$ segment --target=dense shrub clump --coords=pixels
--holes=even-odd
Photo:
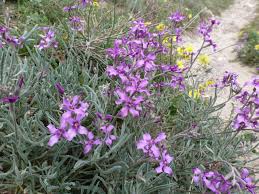
[[[258,31],[252,30],[251,31],[245,32],[243,34],[240,40],[240,46],[238,56],[244,64],[251,66],[254,66],[259,67],[259,35]]]
[[[63,14],[67,17],[55,26],[37,27],[19,38],[10,35],[11,29],[5,26],[0,27],[1,58],[0,75],[1,104],[0,115],[1,142],[0,153],[0,192],[33,193],[129,193],[203,193],[207,192],[218,193],[256,193],[253,177],[253,169],[249,169],[239,157],[246,156],[255,149],[249,140],[244,139],[245,132],[258,132],[259,103],[258,98],[259,85],[257,76],[243,86],[238,83],[238,74],[227,72],[217,80],[204,80],[201,71],[209,65],[209,57],[203,53],[203,48],[211,47],[214,51],[217,47],[210,32],[221,23],[214,19],[202,21],[197,30],[204,40],[197,51],[190,45],[183,44],[184,28],[189,19],[180,11],[171,13],[166,22],[155,25],[140,18],[130,21],[125,31],[115,34],[120,19],[114,16],[112,24],[108,24],[101,13],[105,2],[90,0],[73,2],[63,8]],[[237,100],[240,104],[227,121],[221,119],[217,113],[232,99]],[[229,98],[219,104],[217,98],[220,93],[229,91]],[[95,36],[97,32],[104,31],[103,36]],[[212,91],[209,98],[204,95]],[[199,70],[193,68],[197,63]],[[25,49],[26,54],[19,54]]]

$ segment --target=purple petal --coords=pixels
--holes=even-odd
[[[169,175],[173,174],[172,173],[172,169],[170,167],[166,166],[163,168],[165,170],[163,171]]]
[[[129,111],[133,117],[138,117],[139,115],[139,111],[135,110],[134,108],[130,108]]]
[[[120,116],[124,117],[123,118],[127,117],[129,111],[128,107],[124,106],[126,107],[123,107],[120,111]]]
[[[160,142],[166,139],[166,134],[163,132],[159,133],[159,134],[155,140],[155,142],[159,143]]]
[[[49,140],[48,145],[51,147],[59,141],[59,136],[58,135],[55,135],[51,136]]]
[[[112,125],[108,125],[108,127],[106,129],[109,134],[114,128],[114,126]]]
[[[77,134],[75,130],[76,129],[71,128],[66,132],[65,132],[64,136],[68,141],[72,141],[72,140]]]
[[[86,128],[82,126],[80,126],[78,130],[78,133],[82,135],[87,135],[88,133],[88,132],[87,128]]]
[[[0,102],[7,103],[14,103],[18,101],[19,100],[19,96],[7,96],[9,97],[5,97],[1,99],[0,98]]]
[[[144,149],[147,144],[145,141],[141,140],[139,141],[138,141],[136,145],[137,147],[137,149]]]
[[[92,149],[93,145],[92,147],[92,144],[86,144],[84,148],[84,154],[85,154],[89,153]]]
[[[55,134],[58,130],[54,125],[50,124],[46,127],[49,129],[49,130],[51,134]]]
[[[146,141],[150,141],[152,138],[150,134],[149,133],[145,133],[143,136],[143,139]]]
[[[94,135],[91,131],[89,132],[88,132],[87,136],[89,140],[93,140],[94,139]]]
[[[58,82],[55,84],[55,86],[60,95],[63,95],[65,91],[62,85]]]
[[[158,173],[162,173],[163,171],[163,166],[159,165],[161,166],[159,166],[154,170]]]

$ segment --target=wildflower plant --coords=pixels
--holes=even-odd
[[[88,28],[93,18],[98,16],[106,22],[103,15],[93,15],[97,1],[77,1],[65,7],[66,21],[57,27],[65,29],[57,34],[54,27],[42,28],[41,40],[31,48],[24,44],[30,56],[24,58],[19,55],[19,49],[8,44],[0,50],[1,63],[0,74],[0,107],[1,150],[0,169],[0,192],[13,191],[20,193],[157,193],[178,193],[199,192],[228,193],[241,191],[255,193],[255,185],[252,179],[253,169],[244,166],[251,161],[241,161],[240,156],[246,156],[255,148],[242,139],[243,132],[258,132],[258,78],[253,79],[243,87],[239,84],[237,74],[227,72],[218,80],[213,81],[209,80],[205,81],[194,77],[195,70],[193,66],[197,63],[204,48],[212,46],[216,50],[216,45],[211,34],[213,28],[220,23],[214,19],[202,23],[198,29],[203,39],[202,47],[196,50],[190,45],[182,45],[185,20],[189,17],[180,12],[171,13],[166,24],[157,26],[146,23],[144,19],[138,18],[130,22],[125,33],[113,34],[117,24],[113,21],[111,30],[107,25],[102,30],[110,29],[109,33],[104,33],[102,39],[95,39],[95,33],[99,24],[93,23],[93,28]],[[217,114],[232,98],[240,101],[241,105],[230,120],[224,121]],[[229,97],[223,102],[218,103],[217,96],[224,90],[229,90]],[[214,91],[214,95],[204,98],[208,88]],[[53,54],[63,51],[64,56],[61,60]],[[62,40],[63,34],[68,32],[67,40]],[[100,53],[96,53],[96,48],[101,48]],[[84,11],[89,14],[85,18]]]

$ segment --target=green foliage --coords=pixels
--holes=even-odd
[[[225,174],[232,170],[244,166],[240,158],[248,154],[252,148],[250,135],[236,136],[229,122],[223,121],[217,114],[227,101],[218,105],[216,94],[208,99],[201,98],[197,99],[191,98],[188,93],[170,89],[165,89],[153,97],[156,107],[153,111],[147,110],[143,111],[144,118],[138,119],[128,118],[124,120],[116,119],[113,123],[116,127],[116,135],[119,139],[109,148],[101,144],[91,153],[87,155],[83,154],[80,136],[71,143],[63,140],[50,149],[47,145],[50,136],[46,126],[50,123],[58,124],[61,113],[59,106],[62,100],[54,87],[55,83],[59,82],[63,85],[67,96],[79,94],[90,104],[89,115],[84,125],[96,131],[92,124],[96,112],[117,115],[113,97],[106,95],[108,86],[115,83],[108,78],[104,72],[106,65],[111,63],[105,56],[105,49],[111,47],[114,39],[122,35],[127,28],[128,20],[127,16],[133,16],[135,3],[130,4],[130,11],[122,17],[119,8],[112,5],[98,9],[87,9],[83,12],[79,12],[88,27],[85,32],[77,34],[70,30],[66,22],[67,16],[61,12],[62,5],[56,4],[54,0],[43,0],[38,2],[34,1],[27,1],[21,4],[20,10],[23,15],[29,14],[27,18],[21,17],[21,21],[26,21],[25,25],[44,24],[55,24],[60,45],[58,50],[49,50],[45,52],[39,52],[33,46],[38,40],[36,28],[30,32],[31,36],[25,47],[17,50],[11,47],[0,49],[0,98],[14,92],[20,75],[24,76],[25,83],[20,92],[20,100],[14,104],[0,104],[0,193],[8,191],[19,193],[80,193],[137,194],[176,193],[204,193],[192,184],[192,168],[198,166],[220,171]],[[174,173],[173,177],[162,174],[158,175],[154,170],[157,164],[145,158],[136,148],[136,142],[144,132],[150,132],[156,134],[161,131],[165,131],[168,135],[168,151],[174,155],[172,166]],[[154,122],[154,115],[160,115],[160,122]],[[195,88],[197,84],[190,83],[190,88]],[[118,7],[123,2],[118,1]]]
[[[255,31],[253,30],[243,34],[242,42],[241,48],[239,52],[238,56],[244,64],[246,64],[250,66],[259,66],[259,48],[257,49],[256,50],[256,45],[259,45],[259,35],[258,31]]]

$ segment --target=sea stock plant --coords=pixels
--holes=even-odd
[[[253,176],[255,170],[248,164],[252,161],[241,159],[250,154],[257,146],[243,138],[245,133],[258,133],[258,78],[254,78],[243,86],[238,83],[238,77],[235,73],[227,72],[217,80],[206,80],[202,73],[209,63],[209,57],[203,53],[203,49],[209,47],[214,51],[217,47],[210,32],[221,23],[214,19],[201,22],[198,31],[203,38],[200,49],[196,50],[189,44],[183,44],[183,34],[188,17],[179,11],[170,14],[166,23],[155,25],[140,18],[127,22],[127,28],[119,29],[120,18],[114,19],[113,23],[106,23],[105,17],[98,23],[95,19],[100,19],[95,13],[98,6],[102,7],[102,1],[78,1],[65,7],[63,12],[69,16],[55,26],[37,27],[19,38],[11,36],[8,28],[2,26],[0,32],[0,40],[3,44],[0,50],[0,93],[0,133],[0,191],[18,193],[130,193],[146,194],[155,193],[257,193]],[[240,103],[228,120],[220,118],[219,112],[233,99]],[[218,96],[225,91],[229,92],[228,98],[219,103]],[[94,34],[103,30],[104,34],[95,38]],[[94,29],[85,26],[96,24]],[[91,18],[92,23],[84,17]],[[103,21],[105,27],[100,27]],[[24,49],[26,53],[20,54]]]

